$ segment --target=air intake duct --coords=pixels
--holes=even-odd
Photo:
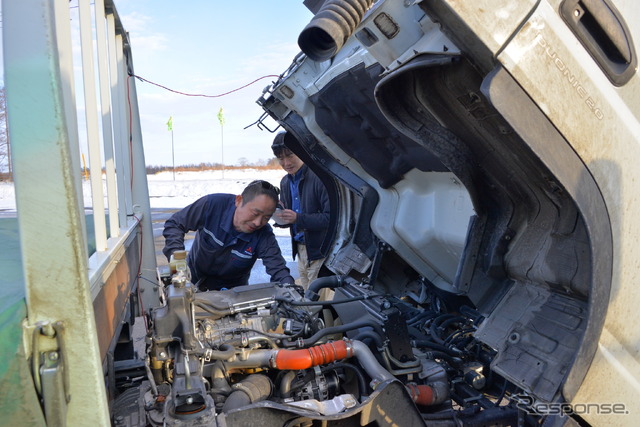
[[[360,23],[365,13],[373,4],[374,0],[327,0],[315,16],[300,34],[298,40],[298,44],[302,51],[313,61],[320,62],[331,58],[335,56]]]

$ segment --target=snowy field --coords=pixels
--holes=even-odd
[[[285,172],[281,170],[266,170],[245,169],[241,170],[210,171],[200,172],[176,172],[174,181],[172,172],[165,172],[147,176],[148,180],[151,208],[178,208],[186,206],[204,195],[214,193],[223,193],[240,194],[247,184],[256,179],[261,179],[278,186]]]

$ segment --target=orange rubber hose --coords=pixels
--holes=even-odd
[[[434,402],[436,397],[431,387],[427,385],[423,385],[408,384],[406,387],[412,399],[416,404],[424,406],[432,405]]]
[[[307,349],[291,350],[279,350],[276,355],[273,367],[282,370],[301,370],[354,356],[353,355],[353,349],[344,341],[337,341],[315,346]]]

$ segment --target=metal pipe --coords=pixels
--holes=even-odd
[[[390,373],[378,362],[369,348],[369,347],[360,341],[353,340],[351,343],[356,357],[360,364],[368,375],[373,379],[370,384],[374,391],[378,384],[382,383],[382,382],[395,379],[395,377]]]
[[[157,386],[150,367],[150,359],[148,354],[145,359],[145,368],[152,392],[152,393],[154,397],[158,395],[158,393]]]
[[[291,385],[296,376],[296,371],[288,371],[282,378],[280,382],[280,386],[279,391],[281,397],[286,398],[290,396],[291,390]]]

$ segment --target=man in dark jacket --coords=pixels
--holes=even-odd
[[[271,228],[267,223],[276,209],[278,201],[278,189],[266,181],[258,180],[249,184],[240,195],[224,194],[212,194],[205,196],[171,216],[165,223],[163,234],[165,238],[165,246],[163,252],[169,261],[175,251],[184,249],[184,235],[190,231],[197,231],[192,247],[188,255],[187,261],[191,274],[191,280],[202,290],[216,290],[248,284],[250,273],[256,259],[261,258],[273,282],[294,283]]]
[[[273,153],[278,159],[280,165],[287,173],[281,181],[281,200],[285,209],[277,212],[274,216],[278,224],[289,226],[291,231],[293,256],[298,258],[298,268],[300,275],[299,285],[307,289],[310,283],[317,278],[326,254],[321,252],[321,245],[324,239],[329,222],[330,210],[328,195],[326,189],[318,177],[293,153],[285,145],[285,139],[293,137],[285,132],[277,134],[272,145]]]

